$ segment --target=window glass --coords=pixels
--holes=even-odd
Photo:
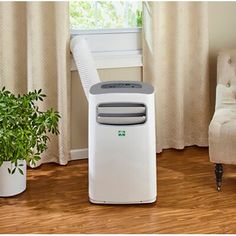
[[[142,27],[142,1],[71,1],[69,6],[70,14],[70,21],[71,29],[75,30],[104,29],[134,28]]]

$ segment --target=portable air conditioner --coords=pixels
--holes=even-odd
[[[89,96],[89,198],[92,203],[109,204],[122,204],[151,203],[156,200],[156,160],[155,137],[155,120],[154,97],[154,90],[152,86],[141,82],[119,81],[113,82],[104,82],[93,85],[90,89]]]

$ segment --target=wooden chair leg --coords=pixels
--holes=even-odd
[[[222,182],[223,170],[223,165],[221,164],[216,164],[215,167],[215,171],[216,181],[217,191],[220,191],[221,189]]]

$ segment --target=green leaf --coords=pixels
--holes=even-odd
[[[24,175],[23,170],[19,168],[18,167],[18,172],[19,170],[20,174]]]
[[[13,169],[11,174],[14,174],[16,170],[16,168]]]
[[[39,161],[41,159],[40,156],[35,155],[34,158],[35,161]]]
[[[30,163],[34,166],[36,166],[36,162],[33,160],[32,159]]]

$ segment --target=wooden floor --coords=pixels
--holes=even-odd
[[[168,150],[158,156],[158,200],[155,204],[143,205],[124,205],[120,206],[110,205],[105,206],[89,204],[88,200],[87,161],[83,160],[70,162],[67,166],[60,166],[53,164],[46,164],[35,170],[28,170],[28,186],[27,191],[13,198],[0,198],[0,233],[236,233],[236,166],[226,166],[225,171],[222,192],[216,192],[214,178],[214,168],[208,159],[208,149],[204,148],[191,147],[182,151]]]

